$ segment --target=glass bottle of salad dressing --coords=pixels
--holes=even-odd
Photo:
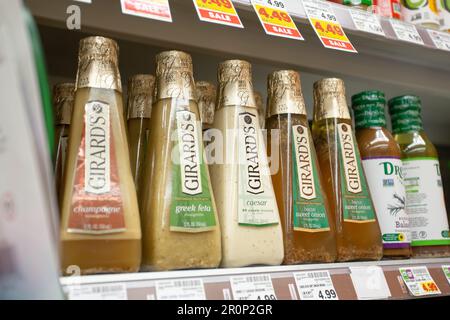
[[[124,125],[120,75],[118,69],[118,47],[115,41],[101,37],[91,37],[80,40],[79,61],[76,85],[76,90],[66,168],[64,194],[62,204],[61,238],[62,244],[62,267],[65,272],[69,266],[77,265],[83,274],[93,273],[134,272],[139,269],[141,258],[141,232],[136,194],[130,167],[129,154]]]
[[[323,186],[316,154],[306,115],[306,110],[301,90],[300,77],[298,72],[287,70],[273,72],[268,78],[268,101],[269,117],[266,121],[266,127],[268,134],[268,155],[277,147],[279,169],[271,175],[280,213],[283,228],[285,256],[284,263],[289,264],[320,262],[333,262],[336,258],[336,247],[334,227],[334,222]],[[272,141],[274,134],[278,134],[278,139]],[[272,145],[276,140],[276,144]]]
[[[406,211],[409,217],[412,236],[412,248],[414,257],[445,257],[450,256],[450,243],[449,226],[444,197],[441,173],[436,149],[423,130],[421,114],[421,99],[416,96],[408,95],[394,98],[389,101],[389,110],[391,117],[394,136],[400,147],[401,151],[406,192]]]
[[[142,173],[142,169],[144,162],[150,127],[150,122],[153,99],[153,94],[155,79],[153,75],[146,75],[136,75],[130,78],[128,82],[128,98],[127,102],[128,108],[128,122],[128,138],[130,153],[131,168],[137,191],[140,185],[139,180]]]
[[[75,83],[62,83],[55,85],[53,92],[53,103],[55,110],[55,117],[56,131],[55,129],[56,149],[55,174],[55,182],[58,199],[61,200],[62,194],[62,184],[67,154],[68,140],[74,100],[74,93]]]
[[[364,169],[371,194],[373,198],[378,220],[382,234],[384,257],[411,257],[411,233],[409,227],[409,220],[405,206],[405,190],[403,182],[401,155],[400,149],[394,138],[386,128],[385,108],[386,102],[384,93],[377,91],[364,91],[352,97],[352,107],[354,112],[356,135]]]
[[[325,180],[325,190],[328,197],[331,209],[336,221],[336,230],[338,261],[363,260],[379,260],[383,256],[380,230],[361,162],[360,155],[352,129],[350,116],[345,97],[345,91],[344,82],[339,79],[331,78],[320,80],[314,84],[314,108],[313,135],[321,171]]]
[[[222,133],[221,149],[215,151],[223,156],[216,158],[224,161],[216,161],[210,165],[210,169],[217,206],[221,222],[223,254],[222,267],[237,267],[260,264],[275,265],[281,264],[284,256],[282,233],[279,214],[271,179],[263,136],[259,125],[260,121],[253,94],[251,66],[248,62],[239,60],[229,60],[220,64],[218,77],[219,83],[218,108],[215,115],[214,128]]]
[[[146,186],[142,193],[143,205],[142,215],[144,239],[143,244],[143,270],[162,270],[217,267],[221,259],[221,240],[220,227],[204,153],[200,117],[196,98],[191,55],[178,51],[165,51],[156,56],[156,102],[153,106],[148,151],[146,158],[144,184]]]

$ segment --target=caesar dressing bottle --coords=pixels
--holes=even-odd
[[[325,180],[325,190],[329,200],[331,211],[335,215],[338,261],[363,260],[379,260],[383,256],[380,230],[361,162],[360,155],[352,129],[350,116],[345,97],[344,81],[332,78],[330,79],[322,79],[314,84],[314,108],[313,135],[321,171]]]
[[[271,175],[282,222],[284,241],[284,264],[290,264],[321,262],[333,262],[336,258],[336,247],[334,227],[334,222],[323,186],[316,154],[307,119],[305,106],[301,90],[300,77],[298,72],[287,70],[273,72],[268,78],[268,101],[269,117],[266,121],[266,128],[268,132],[268,154],[278,154],[278,169]],[[271,141],[276,134],[277,140]]]
[[[152,100],[155,80],[153,75],[135,75],[128,80],[128,99],[127,104],[128,108],[128,140],[130,152],[130,156],[131,168],[137,191],[140,185],[139,180],[141,175],[145,157],[145,151],[147,147],[150,126],[150,122],[153,99]]]
[[[62,194],[62,184],[65,167],[67,152],[69,133],[73,107],[74,101],[74,90],[75,86],[74,83],[63,83],[55,85],[53,92],[53,103],[55,111],[55,122],[56,126],[55,133],[56,152],[55,169],[55,183],[58,199],[61,200]]]
[[[251,65],[247,62],[238,60],[229,60],[220,64],[218,77],[219,83],[218,108],[215,115],[214,128],[222,133],[222,142],[217,146],[224,146],[215,152],[222,154],[215,160],[221,160],[210,165],[210,169],[216,201],[222,228],[223,267],[237,267],[260,264],[277,265],[282,262],[284,254],[282,233],[278,209],[270,175],[263,136],[259,125],[260,121],[253,93],[251,69]]]
[[[412,234],[412,248],[414,257],[443,257],[450,256],[450,240],[448,219],[445,205],[441,173],[436,149],[423,130],[421,114],[421,102],[420,97],[409,95],[394,98],[389,101],[389,110],[391,117],[394,136],[400,146],[402,157],[404,180],[406,191],[406,211],[410,220],[410,226]]]
[[[70,137],[66,167],[64,194],[62,204],[61,238],[62,242],[62,267],[65,272],[69,266],[78,266],[83,274],[93,273],[136,272],[139,268],[141,257],[141,234],[137,199],[130,167],[129,153],[124,125],[120,75],[118,69],[118,47],[115,41],[101,37],[90,37],[81,40],[80,45],[75,100],[70,132]]]
[[[354,113],[357,140],[365,173],[376,211],[382,234],[384,256],[402,258],[411,256],[411,235],[409,227],[409,219],[405,207],[405,188],[403,182],[401,151],[393,136],[386,128],[385,108],[386,102],[384,93],[377,91],[364,91],[352,97],[352,106]]]
[[[263,129],[265,128],[265,115],[266,115],[268,111],[266,110],[268,109],[267,107],[265,112],[264,108],[264,104],[263,100],[262,95],[260,92],[256,91],[254,91],[254,97],[257,110],[259,118],[260,124],[260,128]]]
[[[221,263],[221,240],[220,227],[204,153],[200,117],[196,98],[191,55],[178,51],[165,51],[156,56],[156,102],[153,106],[148,151],[146,159],[144,183],[145,187],[142,194],[143,204],[142,218],[144,239],[143,244],[143,270],[164,270],[198,268],[215,268]]]

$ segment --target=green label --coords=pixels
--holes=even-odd
[[[292,127],[293,133],[292,153],[293,161],[293,172],[292,176],[293,182],[293,217],[294,231],[315,232],[330,231],[324,200],[322,195],[320,182],[316,165],[316,154],[311,148],[309,132],[308,128],[300,125]]]
[[[375,211],[369,194],[366,180],[363,171],[359,152],[357,147],[355,147],[355,139],[350,125],[342,123],[338,125],[338,150],[339,156],[340,178],[341,193],[343,210],[344,221],[349,222],[371,222],[375,221]]]
[[[178,232],[202,232],[214,229],[216,225],[215,215],[211,193],[209,188],[207,168],[203,160],[203,147],[201,143],[199,126],[195,113],[188,111],[177,111],[176,116],[178,140],[178,147],[173,150],[178,152],[179,157],[172,157],[172,160],[179,159],[179,163],[173,164],[172,181],[172,199],[170,213],[170,230]]]

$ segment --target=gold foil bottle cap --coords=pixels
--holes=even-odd
[[[216,96],[216,87],[212,84],[208,82],[204,81],[200,81],[196,83],[197,98],[198,106],[201,118],[202,123],[205,124],[212,125],[214,121],[215,106]]]
[[[102,37],[96,36],[82,39],[80,43],[78,61],[78,68],[76,84],[76,89],[89,87],[114,90],[122,92],[121,80],[118,68],[118,61],[119,49],[117,44],[114,40]]]
[[[162,99],[171,98],[187,101],[192,100],[196,100],[195,87],[195,83],[193,77],[193,68],[192,59],[190,55],[184,52],[172,50],[174,51],[167,51],[159,53],[156,57],[156,96],[158,100]]]
[[[132,119],[151,118],[151,114],[153,99],[153,94],[155,82],[155,77],[152,75],[140,74],[142,75],[135,75],[129,78],[128,85],[128,98],[127,102],[128,108],[128,113],[127,118]]]
[[[335,78],[325,78],[314,83],[314,121],[331,118],[351,119],[345,96],[345,85],[343,80]]]
[[[259,114],[262,116],[264,115],[264,105],[262,95],[260,92],[256,91],[254,91],[254,93],[255,103]]]
[[[252,78],[251,64],[242,60],[229,60],[221,63],[220,62],[218,74],[219,87],[218,104],[218,108],[229,106],[234,106],[251,107],[256,108],[256,104],[253,91]]]
[[[268,110],[267,117],[278,114],[297,114],[306,115],[306,110],[303,95],[301,89],[301,82],[299,73],[291,70],[282,70],[280,71],[276,71],[270,74],[268,78]]]
[[[53,105],[55,109],[55,121],[56,125],[70,125],[71,121],[72,112],[74,103],[75,85],[74,83],[61,83],[54,86],[53,91]]]

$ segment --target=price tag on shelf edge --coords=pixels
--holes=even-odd
[[[301,300],[339,300],[338,296],[333,284],[330,274],[328,270],[324,270],[320,271],[314,271],[300,272],[294,273],[294,277],[299,294]]]
[[[442,266],[443,271],[450,285],[450,265],[444,265],[446,266]]]
[[[172,22],[172,18],[169,4],[168,0],[121,0],[122,13],[141,17],[151,19],[169,22]]]
[[[157,300],[206,300],[206,296],[202,279],[178,279],[174,280],[166,280],[156,281],[155,285],[156,291],[156,296]]]
[[[379,266],[358,266],[356,267],[349,267],[351,273],[350,274],[354,288],[358,297],[358,299],[362,300],[375,299],[385,299],[390,297],[391,293],[384,274],[383,269]]]
[[[439,32],[439,31],[429,29],[427,30],[433,42],[437,48],[442,50],[449,51],[450,51],[450,33]]]
[[[431,276],[426,266],[421,266],[417,267],[413,267],[399,268],[400,273],[403,280],[410,292],[414,296],[422,296],[440,294],[441,292]]]
[[[384,30],[383,30],[378,16],[370,12],[365,11],[361,10],[357,10],[349,9],[350,14],[355,25],[358,30],[382,36],[385,36]]]
[[[416,27],[412,24],[397,20],[393,19],[390,19],[391,26],[392,26],[395,33],[398,39],[412,43],[418,44],[420,45],[424,45],[424,44],[423,40],[418,32]]]
[[[243,28],[242,22],[241,21],[231,0],[193,0],[196,10],[200,20],[203,21],[225,25],[234,27]]]
[[[317,35],[325,47],[348,52],[357,52],[346,35],[335,14],[330,4],[326,2],[314,0],[303,0],[303,6],[310,22]]]
[[[270,275],[266,274],[261,274],[259,275],[251,275],[230,277],[231,288],[233,294],[234,300],[277,300]]]
[[[107,284],[83,285],[72,285],[67,287],[67,295],[69,300],[128,300],[126,285],[123,283],[109,283]]]
[[[283,1],[279,0],[251,0],[252,4],[255,11],[266,33],[266,34],[276,36],[299,40],[304,40],[303,36],[300,33],[296,25],[289,14]]]

